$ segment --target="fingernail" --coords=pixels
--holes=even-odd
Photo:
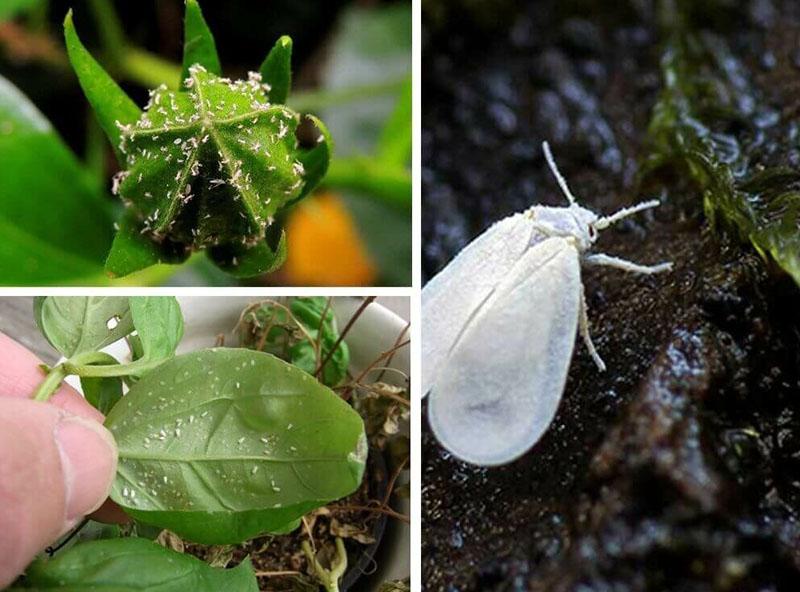
[[[63,419],[55,428],[55,438],[60,453],[66,493],[66,520],[71,521],[90,513],[98,508],[108,496],[116,470],[117,460],[117,449],[112,435],[99,423],[79,417],[69,417]]]

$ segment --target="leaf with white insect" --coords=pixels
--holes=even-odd
[[[157,241],[164,237],[198,248],[234,243],[254,246],[261,242],[277,211],[299,195],[304,185],[304,168],[300,161],[295,131],[300,116],[286,107],[267,103],[259,76],[254,74],[248,81],[232,82],[214,75],[198,65],[193,65],[186,83],[189,92],[175,92],[162,88],[155,90],[145,112],[135,125],[123,128],[121,149],[126,155],[127,170],[118,177],[117,189],[123,199],[139,216],[144,231]]]
[[[110,497],[139,521],[169,529],[188,540],[208,544],[235,544],[264,532],[286,530],[306,512],[352,493],[361,483],[367,453],[363,422],[358,414],[343,400],[308,374],[268,354],[241,349],[214,348],[176,357],[143,376],[110,412],[105,423],[112,432],[119,447],[119,466]]]
[[[262,73],[250,72],[247,79],[234,81],[221,77],[215,42],[195,0],[188,1],[186,8],[184,60],[184,80],[180,91],[169,91],[164,85],[151,91],[149,104],[141,112],[80,44],[69,15],[64,25],[71,58],[85,92],[114,148],[123,170],[114,177],[112,189],[128,208],[106,264],[106,272],[120,277],[159,262],[182,262],[192,251],[207,250],[212,261],[227,272],[244,278],[278,268],[285,258],[285,245],[280,229],[273,226],[280,210],[309,194],[327,172],[332,142],[322,122],[308,116],[319,132],[312,146],[301,146],[295,134],[302,115],[283,105],[290,87],[291,38],[282,36],[261,67],[270,80],[262,80]]]

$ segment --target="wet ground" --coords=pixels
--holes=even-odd
[[[735,233],[709,228],[700,190],[675,166],[641,177],[642,164],[652,151],[647,129],[662,86],[663,29],[657,28],[657,5],[648,1],[597,4],[593,2],[535,2],[519,13],[498,1],[497,22],[467,10],[450,12],[447,19],[428,19],[424,34],[423,122],[423,267],[427,279],[491,222],[535,203],[564,204],[544,164],[539,145],[549,139],[560,167],[582,204],[603,214],[655,194],[665,205],[604,232],[596,249],[647,264],[669,259],[676,265],[672,273],[640,278],[609,269],[584,269],[592,334],[609,370],[600,375],[580,342],[577,346],[560,411],[546,436],[523,458],[503,468],[481,469],[458,462],[439,447],[426,424],[423,429],[423,580],[426,590],[793,590],[800,585],[800,313],[798,285],[775,265],[766,262]],[[728,64],[730,77],[744,76],[751,85],[752,119],[773,111],[778,117],[727,130],[742,151],[760,155],[752,159],[796,168],[797,145],[791,138],[800,75],[798,6],[791,2],[756,0],[739,3],[708,2],[708,13],[693,14],[692,28],[716,32],[739,61]]]

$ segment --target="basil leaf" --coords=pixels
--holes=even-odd
[[[64,21],[65,40],[69,59],[77,75],[84,94],[95,112],[101,127],[111,143],[120,164],[125,163],[125,155],[120,145],[121,135],[121,127],[135,123],[141,114],[140,109],[90,54],[80,40],[75,29],[72,18],[72,12],[70,9]]]
[[[273,354],[315,376],[318,363],[323,359],[328,359],[321,376],[321,383],[331,387],[338,386],[346,376],[350,361],[348,345],[343,341],[339,343],[334,353],[328,357],[339,338],[339,334],[333,310],[328,308],[322,323],[322,315],[327,307],[327,297],[296,297],[291,301],[290,309],[297,323],[301,324],[304,330],[298,329],[282,307],[266,304],[250,312],[245,316],[241,334],[242,344],[246,347]],[[321,346],[319,359],[316,350],[317,342]],[[323,335],[317,335],[321,328]]]
[[[327,297],[298,297],[292,300],[290,307],[292,312],[298,320],[302,322],[314,339],[318,340],[321,346],[320,361],[327,358],[338,340],[339,334],[333,310],[327,304]],[[341,341],[326,363],[323,369],[321,379],[324,384],[333,387],[341,383],[346,376],[349,365],[349,348],[345,342]],[[316,371],[318,360],[312,344],[305,340],[294,345],[290,350],[292,363],[313,375]],[[322,321],[322,316],[327,306],[326,320]],[[317,335],[321,327],[322,335]]]
[[[121,377],[81,377],[81,385],[84,396],[87,401],[102,413],[106,415],[122,397],[123,391],[122,387],[123,383]],[[105,361],[100,363],[100,365],[108,365],[119,364],[116,359],[108,355]]]
[[[134,328],[127,297],[116,297],[98,296],[78,297],[68,296],[64,297],[48,296],[34,299],[35,320],[40,330],[54,348],[68,358],[80,353],[98,350],[130,334]]]
[[[282,36],[278,40],[265,59],[260,68],[263,82],[269,85],[268,99],[272,103],[286,103],[291,87],[291,69],[292,39],[288,36]]]
[[[140,359],[145,360],[157,360],[172,356],[183,335],[183,319],[180,306],[174,297],[130,297],[130,302],[133,324],[136,329],[142,352]]]
[[[221,75],[222,70],[213,36],[203,16],[199,5],[196,0],[187,0],[185,11],[183,65],[182,80],[189,78],[189,69],[192,65],[199,64],[215,75]]]
[[[113,433],[119,448],[118,472],[110,496],[137,520],[167,528],[186,539],[207,544],[237,543],[265,532],[285,529],[306,512],[353,492],[361,482],[367,450],[362,419],[346,402],[304,372],[268,354],[241,349],[215,348],[175,357],[142,377],[108,416],[105,423]]]
[[[86,542],[75,546],[49,560],[37,560],[26,569],[25,589],[40,590],[56,589],[66,592],[121,592],[156,589],[160,592],[183,592],[187,590],[194,592],[215,592],[222,590],[233,592],[258,592],[256,577],[248,558],[234,569],[213,568],[192,555],[175,552],[150,541],[139,538],[120,538]]]

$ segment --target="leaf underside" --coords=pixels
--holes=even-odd
[[[233,82],[218,77],[197,65],[190,67],[189,86],[187,92],[172,92],[163,88],[155,90],[143,117],[124,131],[121,148],[126,155],[127,170],[120,178],[118,192],[134,214],[137,233],[157,244],[169,243],[172,251],[212,248],[229,256],[217,258],[227,270],[244,276],[263,272],[281,261],[281,249],[270,248],[266,241],[266,230],[274,223],[277,211],[304,194],[321,179],[320,168],[326,166],[329,152],[326,141],[310,150],[299,149],[295,133],[300,115],[283,106],[268,103],[259,76],[254,73],[248,81]],[[307,175],[304,162],[310,158],[313,170]],[[128,270],[117,266],[113,271],[117,273]]]
[[[35,301],[35,318],[38,326],[53,347],[66,357],[71,357],[80,353],[98,350],[122,338],[133,331],[133,321],[131,316],[127,297],[114,297],[100,296],[78,297],[65,296],[59,297],[38,297]]]
[[[283,105],[291,87],[291,38],[281,37],[263,62],[260,73],[250,72],[247,80],[234,81],[220,77],[221,67],[215,41],[196,0],[186,1],[183,83],[179,92],[169,91],[164,85],[153,91],[143,113],[91,56],[79,40],[69,12],[64,24],[69,57],[84,91],[124,170],[115,177],[113,187],[128,209],[105,263],[106,272],[114,277],[124,276],[160,262],[177,263],[185,260],[192,251],[208,249],[210,257],[220,268],[238,277],[250,277],[277,269],[285,259],[285,241],[280,230],[270,230],[280,210],[308,195],[326,174],[333,146],[324,124],[312,117],[319,132],[318,143],[309,148],[299,146],[295,133],[301,116]]]
[[[367,452],[362,420],[350,406],[308,374],[268,354],[248,350],[218,348],[177,356],[143,377],[108,415],[106,423],[119,445],[118,473],[110,496],[140,521],[167,528],[190,540],[208,544],[236,543],[264,532],[281,530],[310,510],[353,492],[361,481]]]
[[[24,589],[41,590],[57,589],[64,591],[125,592],[141,590],[157,590],[161,592],[215,592],[222,590],[233,592],[258,592],[258,586],[253,568],[248,558],[235,568],[227,569],[214,568],[193,556],[168,549],[154,542],[141,538],[119,538],[86,542],[62,551],[54,559],[38,559],[26,569]]]

